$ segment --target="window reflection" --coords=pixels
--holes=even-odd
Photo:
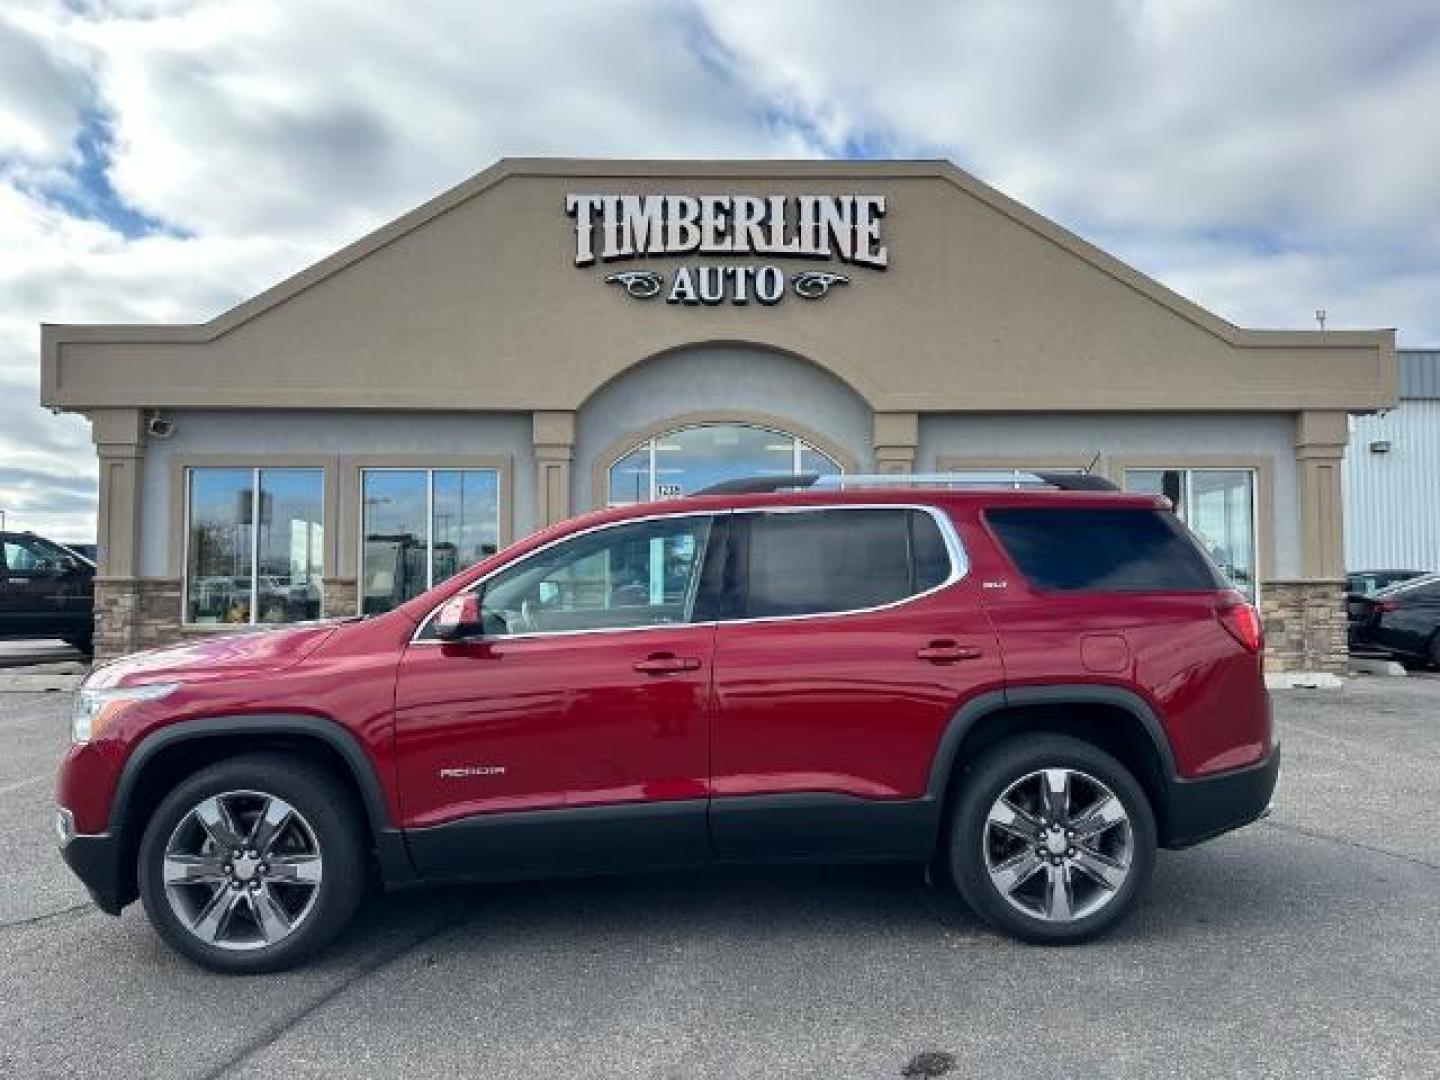
[[[708,424],[679,429],[646,441],[611,465],[608,478],[608,505],[616,506],[687,495],[722,481],[752,476],[787,475],[803,471],[834,475],[843,471],[834,459],[789,433],[743,424]]]
[[[494,469],[366,469],[363,476],[361,603],[364,614],[387,611],[499,550],[499,476]]]
[[[1253,601],[1256,595],[1256,545],[1254,507],[1255,472],[1249,469],[1132,469],[1125,472],[1125,486],[1127,490],[1163,495],[1171,501],[1178,516],[1192,531],[1215,563],[1236,587]]]
[[[485,585],[482,602],[488,633],[495,635],[589,630],[688,622],[691,617],[702,554],[710,525],[709,518],[696,516],[618,526],[563,542],[500,572]]]
[[[321,615],[321,580],[324,548],[323,469],[270,469],[194,468],[188,472],[186,543],[185,618],[189,623],[210,624],[284,623],[317,618]]]

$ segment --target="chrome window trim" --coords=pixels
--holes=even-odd
[[[942,582],[925,590],[882,604],[859,608],[798,614],[652,624],[557,631],[537,631],[491,639],[505,642],[606,633],[624,633],[650,630],[726,626],[846,617],[889,610],[921,600],[952,586],[968,575],[970,568],[967,554],[952,520],[938,507],[921,503],[882,502],[878,503],[846,503],[827,505],[782,505],[710,510],[672,511],[645,515],[597,525],[559,537],[490,572],[433,607],[412,633],[409,644],[435,646],[450,644],[439,639],[421,637],[442,606],[455,596],[478,589],[494,577],[559,544],[598,532],[645,522],[704,516],[714,518],[747,515],[805,513],[863,510],[902,510],[923,512],[930,516],[940,531],[950,562],[950,572]]]

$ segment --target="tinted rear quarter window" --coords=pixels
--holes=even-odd
[[[1228,586],[1173,515],[1160,511],[1140,509],[997,508],[986,512],[986,519],[1003,548],[1031,584],[1042,589],[1066,591],[1180,591],[1213,590]]]

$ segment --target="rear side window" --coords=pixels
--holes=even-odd
[[[905,509],[858,509],[809,511],[746,515],[749,532],[745,617],[764,617],[850,611],[894,602],[944,583],[950,572],[950,555],[938,528],[929,514]]]
[[[989,510],[985,517],[1005,550],[1031,584],[1042,589],[1073,591],[1213,590],[1228,587],[1172,514],[1144,509],[1093,509],[1011,508]]]

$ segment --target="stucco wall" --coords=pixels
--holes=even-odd
[[[142,530],[140,572],[146,576],[162,576],[168,572],[172,461],[194,455],[301,454],[334,455],[497,455],[511,458],[515,537],[530,531],[534,517],[535,480],[530,415],[511,413],[427,413],[422,415],[376,412],[267,412],[182,411],[165,414],[176,424],[174,436],[166,440],[152,440],[146,445],[141,507]],[[336,523],[340,536],[354,535],[356,508],[340,506],[341,521]]]
[[[578,511],[596,506],[593,476],[596,466],[608,467],[608,455],[618,442],[678,417],[772,418],[787,430],[806,429],[819,433],[861,468],[871,468],[872,413],[863,399],[836,377],[808,362],[788,355],[748,345],[707,345],[675,351],[631,368],[593,394],[577,414],[574,468],[572,474],[572,506]]]
[[[949,456],[982,459],[1011,458],[1026,465],[1050,454],[1071,456],[1082,463],[1098,452],[1102,455],[1096,471],[1109,475],[1112,461],[1139,458],[1186,464],[1186,459],[1206,457],[1259,457],[1269,461],[1273,495],[1274,563],[1270,577],[1291,578],[1301,574],[1294,415],[1288,414],[1146,414],[1100,413],[1039,415],[1015,413],[982,414],[953,414],[921,416],[916,470],[936,469],[938,459]]]
[[[268,292],[202,326],[45,327],[42,332],[42,402],[65,409],[257,407],[573,410],[635,359],[699,341],[751,341],[776,345],[824,364],[881,411],[1150,410],[1176,406],[1219,411],[1376,408],[1394,396],[1393,334],[1388,331],[1254,331],[1235,328],[947,164],[934,162],[638,162],[506,161]],[[822,264],[796,257],[662,256],[624,263],[576,267],[574,220],[564,214],[567,194],[639,192],[772,196],[861,193],[888,199],[883,236],[891,257],[887,271],[838,264],[852,281],[823,300],[698,306],[634,299],[604,279],[612,270],[643,266],[672,276],[679,266],[772,263],[790,273]]]

